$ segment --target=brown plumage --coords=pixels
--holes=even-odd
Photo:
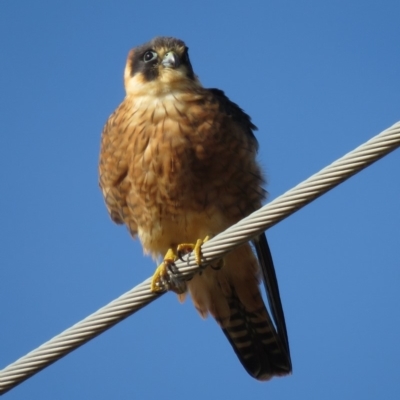
[[[111,219],[117,223],[126,224],[132,236],[138,236],[146,252],[158,257],[181,243],[195,242],[199,238],[216,235],[260,207],[265,194],[262,175],[256,160],[257,142],[253,134],[255,127],[248,116],[218,89],[204,89],[193,72],[188,55],[188,49],[182,41],[172,38],[155,38],[150,42],[134,49],[129,53],[124,75],[126,92],[125,99],[108,120],[103,130],[99,168],[100,184]],[[254,241],[259,262],[248,243],[233,251],[224,258],[224,265],[219,269],[207,268],[186,284],[196,308],[204,318],[210,312],[220,325],[248,373],[259,380],[266,380],[275,375],[285,375],[292,371],[285,324],[274,269],[264,234]],[[275,327],[263,302],[259,288],[260,266],[267,289]]]

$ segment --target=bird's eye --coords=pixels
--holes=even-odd
[[[143,56],[143,61],[147,63],[148,62],[155,60],[158,56],[156,52],[151,50],[147,51],[146,51]]]

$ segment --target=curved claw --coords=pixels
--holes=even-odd
[[[180,261],[184,262],[185,260],[184,261],[183,256],[187,254],[192,251],[192,250],[188,252],[184,252],[179,249],[177,251],[177,257]]]
[[[177,247],[177,251],[178,257],[181,261],[185,261],[182,258],[182,254],[185,255],[191,252],[194,252],[194,254],[197,265],[201,266],[201,260],[202,256],[201,251],[201,246],[206,242],[209,240],[209,236],[207,236],[203,239],[198,239],[195,244],[191,243],[185,243],[179,244]]]
[[[168,270],[171,274],[175,274],[176,275],[179,271],[176,267],[175,263],[167,263],[166,266]]]

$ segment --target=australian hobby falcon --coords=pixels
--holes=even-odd
[[[153,276],[152,291],[165,290],[167,279],[167,264],[173,262],[178,245],[182,243],[196,243],[198,239],[216,235],[260,207],[265,196],[263,175],[256,161],[258,144],[253,132],[256,128],[247,114],[237,105],[229,100],[222,90],[204,88],[195,74],[189,59],[188,49],[183,41],[168,37],[159,37],[130,51],[128,57],[124,74],[126,97],[108,120],[103,130],[99,168],[100,184],[110,216],[114,222],[126,225],[133,237],[138,236],[145,251],[156,257],[169,254]],[[283,311],[273,264],[265,234],[253,239],[255,254],[249,244],[243,245],[225,256],[221,263],[206,268],[177,290],[181,298],[189,291],[197,311],[204,317],[209,313],[216,319],[247,372],[257,380],[267,380],[274,376],[281,376],[291,373],[291,361]],[[265,306],[259,288],[260,277],[264,282],[268,296],[270,314]]]

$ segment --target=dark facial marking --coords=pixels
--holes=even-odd
[[[141,46],[135,50],[131,59],[131,77],[138,73],[142,73],[147,81],[152,81],[158,77],[158,55],[151,47],[147,47]]]
[[[194,73],[190,61],[188,53],[188,49],[183,41],[169,37],[156,37],[151,41],[136,48],[130,61],[131,63],[131,77],[138,73],[142,73],[147,81],[152,81],[158,78],[159,73],[158,66],[161,61],[159,58],[155,49],[163,47],[172,50],[184,47],[184,51],[180,58],[181,63],[180,64],[185,66],[187,71],[187,78],[194,80]]]

